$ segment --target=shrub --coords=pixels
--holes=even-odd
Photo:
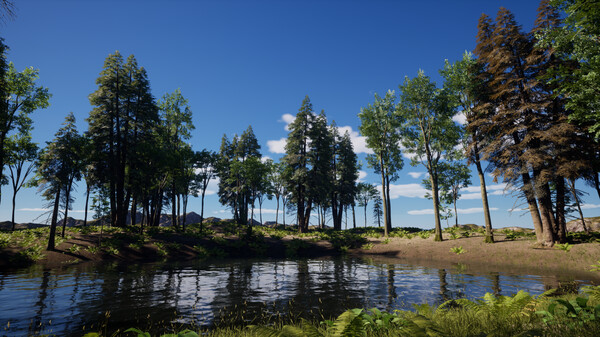
[[[450,252],[452,252],[458,255],[467,252],[461,247],[463,246],[457,246],[459,247],[454,247],[450,248]]]

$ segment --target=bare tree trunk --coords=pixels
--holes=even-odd
[[[276,219],[275,223],[276,227],[278,223],[278,219],[279,205],[279,196],[276,196]]]
[[[389,223],[388,214],[387,194],[386,191],[387,187],[385,174],[385,170],[383,165],[383,161],[380,156],[381,177],[382,185],[382,198],[383,198],[382,202],[383,206],[384,222],[384,233],[385,237],[388,237],[390,233],[391,229],[391,224]]]
[[[489,243],[494,243],[492,224],[489,207],[485,177],[484,173],[481,166],[477,145],[475,143],[475,163],[477,170],[478,176],[480,181],[482,201],[483,206],[485,226],[486,230],[484,242]]]
[[[351,204],[352,212],[353,224],[353,228],[356,228],[356,220],[355,211],[355,207],[354,203]]]
[[[556,212],[555,216],[558,227],[558,241],[561,243],[565,243],[567,238],[566,237],[566,231],[565,208],[565,182],[563,177],[555,177],[556,199]]]
[[[89,199],[91,188],[86,182],[86,197],[84,213],[84,221],[83,225],[84,227],[87,226],[88,207]]]
[[[60,197],[60,193],[62,188],[60,185],[57,189],[54,205],[51,223],[48,243],[47,250],[54,250],[55,248],[55,240],[57,221],[59,209]]]
[[[582,210],[581,208],[579,199],[577,195],[575,187],[575,183],[573,179],[568,179],[571,193],[574,197],[577,207],[580,217],[584,231],[589,234],[589,230],[587,226],[586,225]]]
[[[529,208],[530,214],[531,214],[537,241],[538,243],[543,244],[545,240],[544,230],[537,203],[533,189],[533,187],[529,173],[525,172],[526,173],[522,173],[522,177],[523,185],[521,190],[525,196]],[[551,232],[550,235],[551,238]]]
[[[69,202],[71,189],[73,180],[73,177],[70,177],[69,180],[68,184],[66,188],[66,199],[64,216],[61,237],[63,238],[65,237],[65,233],[66,225],[68,218]]]

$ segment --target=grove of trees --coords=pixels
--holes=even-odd
[[[471,183],[468,163],[474,165],[480,182],[487,242],[494,242],[485,173],[490,171],[496,181],[502,181],[519,194],[530,212],[538,243],[549,246],[566,240],[566,218],[570,208],[576,208],[585,226],[575,182],[581,179],[600,192],[600,80],[600,10],[596,3],[582,0],[541,0],[533,30],[525,32],[508,9],[501,8],[494,19],[483,13],[479,20],[476,48],[454,64],[447,61],[440,71],[443,83],[439,86],[420,70],[414,78],[406,77],[397,90],[378,96],[359,111],[360,131],[372,153],[366,156],[368,166],[380,177],[379,192],[373,184],[358,183],[359,162],[349,133],[340,134],[340,129],[321,112],[316,114],[308,95],[304,98],[293,122],[289,123],[284,155],[279,162],[264,158],[251,125],[241,135],[223,136],[219,151],[194,150],[188,142],[193,135],[192,108],[179,88],[157,100],[153,95],[147,73],[132,54],[125,59],[118,51],[108,56],[96,81],[97,89],[88,96],[91,106],[85,133],[77,130],[73,113],[68,114],[62,127],[41,151],[31,139],[33,124],[31,112],[49,106],[50,90],[36,84],[39,72],[31,67],[19,72],[7,59],[8,48],[0,38],[0,150],[1,186],[10,182],[13,190],[13,230],[16,193],[24,186],[39,186],[51,207],[49,249],[53,249],[59,211],[63,209],[63,234],[77,181],[86,181],[86,218],[90,195],[100,220],[118,227],[139,224],[142,232],[145,226],[158,226],[163,210],[170,210],[171,226],[185,232],[188,196],[202,197],[201,216],[204,220],[204,199],[209,183],[218,177],[218,201],[231,210],[233,219],[251,233],[257,207],[261,224],[263,201],[274,198],[277,205],[275,221],[279,222],[279,212],[293,214],[300,233],[309,231],[310,218],[316,216],[319,226],[341,230],[344,210],[363,207],[366,225],[368,204],[373,205],[373,217],[380,226],[382,218],[386,237],[392,229],[391,189],[404,165],[403,155],[409,157],[411,165],[423,165],[428,175],[423,183],[433,204],[436,242],[442,240],[441,215],[452,204],[457,226],[460,191]],[[465,116],[465,125],[455,122],[457,114]],[[26,179],[35,170],[35,178]]]

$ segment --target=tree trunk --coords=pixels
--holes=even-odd
[[[279,196],[276,196],[276,217],[275,226],[279,225],[278,224],[278,220],[279,204]]]
[[[385,174],[385,170],[383,165],[383,161],[380,156],[381,177],[382,185],[381,184],[382,190],[382,198],[383,198],[382,202],[383,206],[384,222],[384,233],[385,237],[388,237],[390,233],[389,232],[391,231],[391,227],[389,223],[387,209],[388,211],[387,200],[387,195],[386,191],[387,187]]]
[[[434,241],[443,241],[441,226],[439,208],[439,196],[437,176],[436,176],[429,170],[431,184],[432,186],[432,191],[433,203],[435,219],[435,234]]]
[[[364,208],[364,215],[365,225],[365,229],[367,226],[367,203],[365,203]]]
[[[89,201],[89,197],[91,189],[91,188],[86,182],[86,197],[84,213],[84,221],[83,225],[84,227],[87,226],[88,205]]]
[[[525,196],[529,209],[532,219],[536,236],[537,242],[541,244],[544,244],[545,239],[543,226],[533,188],[532,182],[528,172],[524,172],[526,173],[522,173],[522,177],[523,185],[521,190]]]
[[[556,195],[556,213],[555,217],[558,225],[558,239],[559,243],[566,243],[566,230],[565,207],[565,182],[563,177],[555,177]]]
[[[579,199],[577,195],[575,187],[575,183],[573,179],[568,179],[570,187],[570,190],[575,200],[582,224],[584,231],[589,234],[589,230],[587,226],[586,225],[582,210],[581,208]]]
[[[539,214],[541,219],[543,230],[544,239],[543,244],[546,246],[552,247],[554,244],[554,234],[553,221],[549,218],[553,215],[551,215],[551,209],[548,208],[547,198],[549,197],[543,187],[546,184],[539,181],[541,172],[538,170],[533,170],[533,185],[535,186],[534,190],[537,197],[538,202]]]
[[[175,187],[173,183],[172,185],[171,206],[172,226],[173,228],[177,230],[178,226],[177,222],[176,205],[176,200]]]
[[[484,173],[481,166],[477,144],[475,144],[475,149],[474,153],[475,159],[475,163],[477,170],[478,176],[480,181],[482,201],[483,209],[484,213],[485,229],[485,236],[484,243],[494,243],[492,224],[489,207],[488,201],[486,184],[485,177]]]
[[[58,185],[54,204],[51,223],[48,243],[47,250],[54,250],[55,248],[55,240],[57,221],[59,209],[60,198],[60,194],[62,187]]]
[[[65,237],[65,233],[66,225],[68,218],[69,202],[71,189],[73,181],[73,177],[70,177],[68,183],[66,187],[66,199],[64,216],[61,237],[63,238]]]
[[[12,204],[12,216],[11,220],[12,222],[12,226],[11,231],[15,231],[15,216],[16,198],[16,190],[13,189]]]
[[[182,227],[182,231],[185,232],[185,228],[187,220],[187,209],[188,199],[189,197],[187,193],[184,195],[182,195],[183,202],[182,200],[183,208]]]
[[[200,227],[202,227],[204,218],[203,213],[204,215],[204,200],[206,188],[205,187],[202,191],[201,202],[201,212]]]
[[[353,224],[353,228],[356,228],[356,220],[355,211],[355,207],[354,203],[351,204],[352,212]]]

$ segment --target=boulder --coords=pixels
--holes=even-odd
[[[600,231],[600,217],[595,217],[593,218],[583,218],[585,219],[585,223],[589,231],[597,232]],[[568,232],[583,232],[584,230],[581,219],[577,219],[575,220],[569,221],[566,226]]]

